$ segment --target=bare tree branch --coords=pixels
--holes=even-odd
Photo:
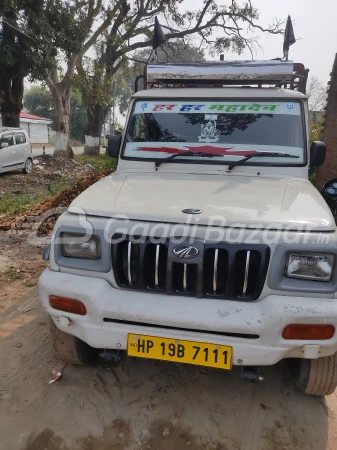
[[[104,21],[86,42],[83,47],[81,54],[85,54],[97,41],[97,40],[102,34],[111,24],[113,16],[113,14],[109,14],[105,20]]]
[[[308,97],[309,107],[309,111],[323,111],[327,101],[327,88],[325,84],[316,76],[311,76],[308,81],[307,86],[306,92]]]

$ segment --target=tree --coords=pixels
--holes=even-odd
[[[77,63],[77,75],[75,79],[76,86],[82,91],[83,103],[85,107],[87,116],[87,123],[85,135],[85,147],[84,152],[87,154],[98,155],[100,151],[100,147],[99,143],[100,139],[102,126],[105,117],[111,105],[111,89],[113,78],[103,75],[101,67],[97,62],[85,57],[80,57]],[[92,134],[93,129],[98,131]]]
[[[50,92],[44,87],[40,86],[33,86],[25,92],[24,97],[24,106],[29,113],[32,114],[54,120],[54,111],[52,99]]]
[[[0,27],[0,100],[3,123],[9,126],[19,126],[19,115],[22,108],[23,86],[24,77],[28,75],[31,80],[44,80],[50,90],[53,99],[56,131],[56,147],[55,156],[74,156],[68,144],[69,138],[69,119],[71,111],[71,93],[76,62],[79,55],[83,54],[92,46],[103,31],[110,25],[113,14],[113,8],[105,8],[102,0],[1,0],[0,7],[1,22]],[[95,22],[96,18],[100,20],[99,27]],[[63,65],[65,61],[66,68],[63,75]],[[100,14],[104,16],[101,21]]]
[[[0,6],[0,106],[3,125],[18,127],[24,88],[24,78],[29,75],[31,80],[43,78],[46,74],[49,66],[56,57],[56,52],[51,43],[52,31],[44,14],[45,0],[2,0]]]
[[[141,0],[130,3],[126,0],[113,0],[114,20],[109,32],[104,35],[101,41],[104,47],[88,76],[83,65],[83,59],[77,57],[77,66],[80,77],[80,84],[85,88],[87,97],[85,103],[88,111],[89,123],[88,134],[92,143],[98,142],[101,131],[103,121],[108,111],[107,102],[100,97],[96,101],[96,95],[88,95],[88,88],[95,92],[107,92],[108,86],[112,84],[118,70],[130,59],[136,50],[152,47],[152,31],[155,15],[159,16],[166,35],[167,40],[187,39],[192,36],[199,38],[199,43],[210,47],[214,53],[218,53],[231,50],[239,54],[247,47],[254,45],[256,38],[245,38],[245,31],[257,30],[276,34],[281,32],[279,28],[280,23],[276,22],[268,28],[264,28],[257,23],[258,17],[258,11],[252,5],[250,1],[240,6],[235,0],[230,0],[229,5],[223,6],[218,4],[217,0],[205,0],[202,9],[180,13],[181,7],[181,0]],[[214,37],[215,31],[220,31],[218,36]],[[91,150],[95,152],[95,144]],[[104,95],[105,99],[110,97]]]
[[[121,67],[114,77],[103,77],[101,71],[103,70],[98,61],[101,55],[100,51],[101,46],[96,47],[97,56],[96,60],[84,57],[79,60],[77,66],[78,74],[75,82],[83,94],[83,101],[86,108],[88,119],[88,123],[86,129],[86,140],[85,153],[95,155],[99,154],[100,149],[99,142],[102,126],[106,117],[114,102],[118,103],[120,112],[124,115],[128,107],[130,96],[134,91],[134,84],[136,76],[142,73],[144,66],[149,58],[151,53],[150,49],[143,49],[133,53],[132,60],[124,61]],[[156,58],[158,62],[165,62],[173,60],[177,62],[188,61],[194,62],[204,60],[204,52],[196,47],[178,40],[169,43],[158,49],[158,53]],[[100,108],[100,115],[95,114],[98,104]]]
[[[326,104],[326,99],[327,87],[317,76],[313,76],[309,78],[307,86],[306,93],[308,96],[309,107],[309,111],[323,111]]]
[[[58,51],[59,56],[63,59],[67,66],[64,74],[56,61],[45,79],[46,84],[49,88],[53,99],[55,111],[56,135],[56,141],[54,155],[56,157],[73,157],[73,153],[69,143],[69,139],[71,103],[71,92],[74,82],[75,70],[77,61],[94,45],[103,32],[107,29],[115,15],[116,9],[113,5],[105,7],[103,0],[63,0],[64,6],[61,14],[54,11],[57,7],[56,3],[51,5],[53,7],[47,12],[50,18],[56,16],[59,20],[53,22],[54,31],[58,33],[59,38],[55,45]],[[49,1],[53,4],[53,0]]]
[[[49,90],[42,86],[33,86],[24,93],[24,106],[29,113],[48,118],[53,121],[52,127],[55,131],[55,111],[51,94]],[[82,103],[82,95],[78,89],[73,89],[71,93],[70,104],[70,138],[79,141],[84,141],[84,131],[87,121],[86,111]]]
[[[77,141],[84,142],[85,128],[87,125],[87,114],[82,100],[82,96],[81,92],[77,89],[73,89],[71,94],[70,105],[70,138]]]

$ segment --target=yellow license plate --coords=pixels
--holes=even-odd
[[[218,368],[227,370],[231,370],[232,356],[232,347],[208,343],[149,336],[133,334],[128,334],[128,343],[127,354],[130,356],[162,360]]]

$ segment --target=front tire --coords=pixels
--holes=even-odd
[[[52,319],[50,319],[50,332],[53,346],[55,353],[60,359],[69,364],[81,365],[82,364],[91,364],[98,358],[99,350],[91,347],[87,344],[78,338],[73,336],[58,329]]]
[[[330,356],[320,358],[313,360],[309,360],[303,359],[299,361],[298,382],[300,389],[309,395],[329,395],[333,393],[337,386],[337,355],[336,353]]]
[[[25,163],[25,165],[23,169],[23,171],[25,174],[29,174],[31,173],[33,168],[33,164],[32,159],[28,158]]]

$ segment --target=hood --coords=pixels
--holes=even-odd
[[[211,217],[220,216],[225,219],[225,226],[240,226],[264,228],[288,229],[292,226],[297,227],[304,226],[315,231],[331,231],[335,229],[335,222],[329,209],[319,192],[306,180],[301,181],[285,179],[239,176],[234,175],[226,176],[199,175],[163,173],[126,174],[117,172],[101,180],[79,195],[70,205],[69,212],[79,212],[75,208],[82,208],[87,215],[110,217],[123,215],[132,220],[157,222],[186,223],[187,215],[181,211],[186,208],[197,208],[203,212],[198,216],[200,225],[209,225]],[[214,226],[220,225],[219,220],[214,222]]]

